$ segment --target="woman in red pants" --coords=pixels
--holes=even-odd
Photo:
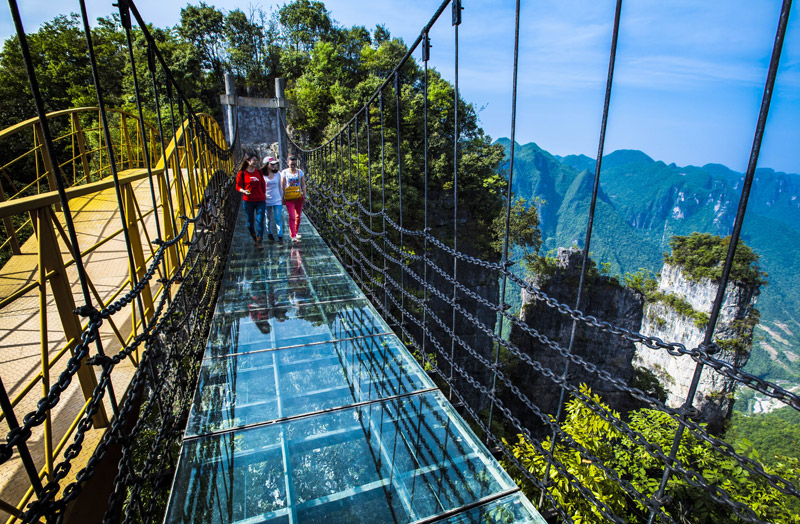
[[[302,208],[304,200],[307,194],[305,177],[303,171],[297,168],[297,158],[293,155],[288,157],[288,163],[289,167],[281,172],[284,193],[283,197],[289,216],[289,228],[291,237],[293,242],[297,242],[300,237],[298,231],[301,218]]]

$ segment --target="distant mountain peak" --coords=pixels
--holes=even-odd
[[[623,150],[618,150],[604,156],[603,159],[603,167],[608,166],[609,167],[628,164],[651,164],[655,162],[653,159],[643,152],[638,150],[634,150],[622,149]]]

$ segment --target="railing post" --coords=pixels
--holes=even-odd
[[[173,227],[173,218],[172,207],[170,199],[169,182],[167,176],[167,170],[166,169],[156,174],[159,187],[159,192],[162,209],[162,215],[164,223],[164,242],[171,240],[175,237],[175,231]],[[180,263],[174,243],[166,249],[166,265],[168,270],[164,277],[169,278],[178,268]]]
[[[133,188],[129,182],[121,186],[123,196],[125,209],[124,210],[130,245],[135,266],[130,268],[130,273],[131,287],[133,288],[135,282],[141,281],[145,275],[146,269],[146,263],[138,224],[139,220],[135,202],[135,196]],[[145,285],[142,290],[141,297],[143,302],[145,319],[142,319],[143,324],[152,318],[154,310],[154,304],[152,294],[149,285]],[[133,332],[136,332],[135,321],[133,327]]]
[[[82,327],[74,311],[76,307],[70,283],[53,226],[54,217],[49,207],[45,207],[30,215],[38,238],[38,247],[41,254],[40,259],[45,266],[45,274],[51,273],[48,279],[55,303],[70,352],[74,354],[75,348],[81,340]],[[77,373],[84,397],[87,401],[92,398],[94,390],[98,384],[94,372],[84,358]],[[96,428],[105,427],[108,423],[108,419],[102,402],[93,418],[93,423]]]
[[[77,113],[73,113],[71,116],[73,128],[80,154],[81,163],[84,173],[84,178],[87,183],[91,182],[90,177],[90,168],[86,151],[85,142],[85,136]]]
[[[41,145],[41,154],[50,190],[55,191],[57,187],[55,179],[55,172],[53,168],[53,162],[46,147],[44,147],[44,138],[40,122],[36,122],[33,126],[34,128],[37,142]]]
[[[194,153],[193,135],[191,132],[191,121],[187,119],[184,123],[184,132],[183,136],[185,156],[187,168],[187,177],[189,181],[191,195],[193,195],[193,204],[198,205],[202,196],[200,192],[199,193],[197,174],[195,170],[196,167]]]
[[[50,367],[47,304],[47,288],[46,284],[47,272],[45,265],[46,254],[43,249],[38,249],[38,283],[40,322],[41,377],[42,381],[42,399],[48,395],[50,387]],[[52,480],[53,466],[52,423],[51,410],[48,410],[43,424],[44,428],[44,450],[45,466],[48,480]]]
[[[121,138],[124,140],[125,147],[128,155],[128,168],[132,169],[137,166],[134,165],[134,156],[129,129],[128,128],[126,115],[120,113],[121,130],[120,130],[123,135]],[[120,158],[120,168],[124,167],[123,161]]]
[[[8,215],[3,218],[3,223],[11,246],[12,252],[15,256],[21,254],[20,246],[18,240],[15,228],[11,219]],[[0,202],[3,202],[7,199],[1,183],[0,185]]]

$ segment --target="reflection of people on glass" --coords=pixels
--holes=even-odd
[[[289,215],[289,224],[290,234],[293,242],[297,242],[300,237],[298,233],[301,218],[301,214],[304,200],[307,196],[305,175],[302,170],[298,169],[297,158],[293,155],[288,158],[289,167],[281,172],[283,188],[283,196]]]
[[[265,170],[266,192],[267,231],[270,242],[275,242],[275,236],[280,243],[283,239],[282,218],[282,208],[283,190],[282,179],[278,165],[278,160],[272,157],[264,157]]]
[[[248,151],[240,164],[236,180],[236,190],[243,194],[243,205],[247,220],[248,229],[256,246],[260,248],[264,231],[264,216],[266,207],[265,200],[266,183],[261,172],[257,167],[259,158],[254,154]]]
[[[291,247],[289,262],[290,270],[290,279],[287,286],[287,301],[294,306],[307,301],[311,297],[310,283],[305,277],[302,261],[301,250],[294,246]]]
[[[275,293],[271,285],[269,291],[252,295],[252,299],[248,306],[249,316],[258,329],[264,334],[269,334],[271,331],[270,319],[274,318],[279,322],[284,322],[287,318],[287,313],[286,308],[278,307],[276,303]]]
[[[252,294],[252,299],[248,306],[249,316],[258,329],[264,334],[268,334],[271,332],[271,328],[269,320],[271,317],[270,310],[271,312],[270,303],[274,303],[274,296],[271,301],[266,293]]]
[[[301,254],[301,250],[294,246],[290,250],[289,267],[290,272],[289,275],[290,278],[304,278],[305,274],[303,268],[302,258]]]

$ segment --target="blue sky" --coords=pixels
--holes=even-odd
[[[658,160],[685,166],[719,162],[739,172],[746,169],[780,8],[778,0],[729,0],[723,3],[682,0],[627,0],[623,5],[620,35],[605,152],[621,149],[639,149]],[[554,154],[596,155],[614,11],[613,0],[522,1],[519,80],[516,136],[519,143],[535,142]],[[514,2],[464,0],[463,23],[459,30],[459,86],[463,97],[478,106],[483,127],[493,138],[510,135],[510,123]],[[800,174],[800,14],[796,5],[792,13],[759,165]],[[393,34],[411,44],[438,6],[439,1],[333,0],[325,2],[333,18],[345,26],[385,24]],[[453,80],[453,35],[448,8],[432,32],[432,65]],[[59,13],[80,10],[75,0],[22,0],[20,8],[28,32]],[[175,25],[185,3],[141,0],[136,3],[144,17],[160,27]],[[112,0],[86,2],[91,19],[113,13]],[[246,11],[251,4],[269,10],[274,4],[209,0],[209,4],[226,10],[238,7]],[[14,33],[7,7],[0,13],[0,38]]]

